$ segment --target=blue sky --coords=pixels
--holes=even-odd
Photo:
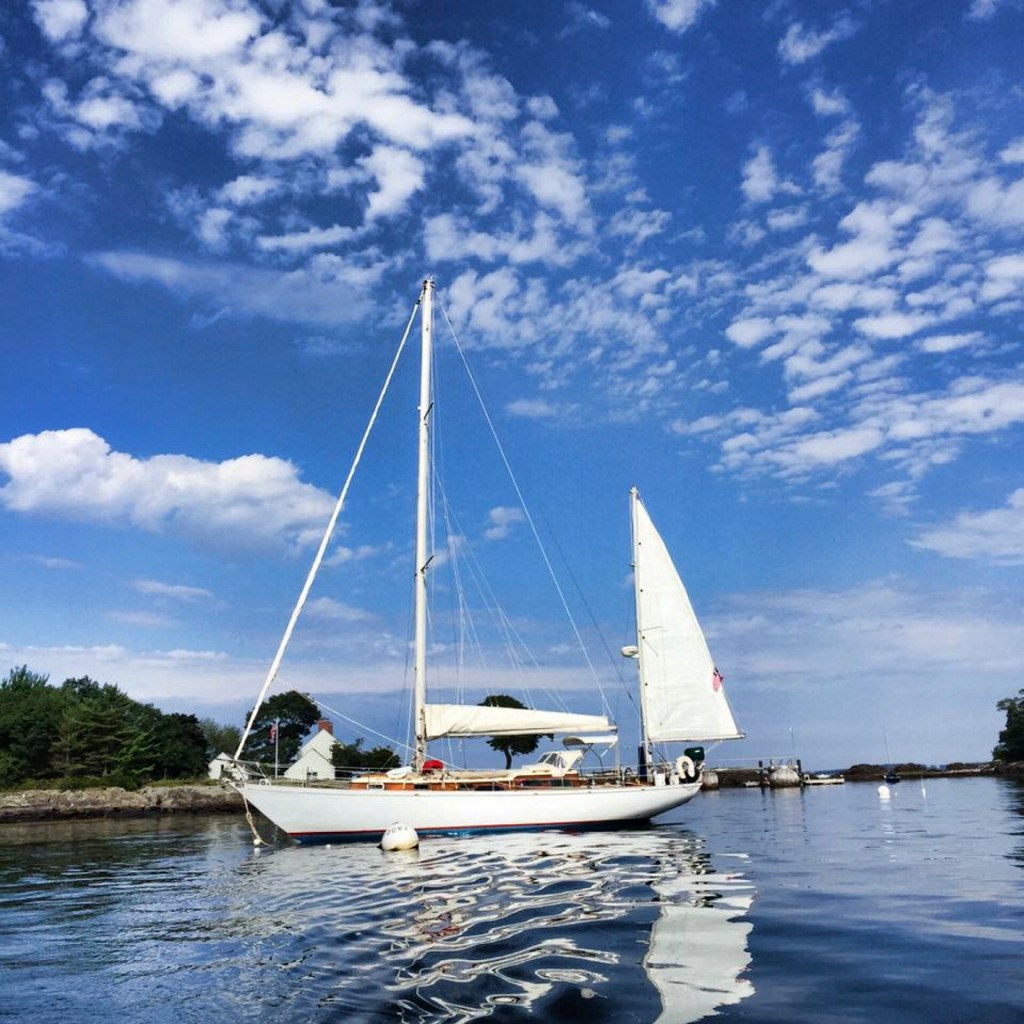
[[[162,707],[237,721],[258,689],[425,272],[433,275],[615,711],[629,674],[604,652],[629,641],[627,489],[635,483],[676,556],[749,739],[716,752],[724,757],[800,754],[815,767],[884,759],[883,731],[895,757],[936,762],[987,757],[1001,722],[994,705],[1024,682],[1021,323],[1024,309],[1024,6],[1017,0],[866,0],[856,3],[647,0],[643,3],[248,3],[238,0],[17,0],[0,10],[0,529],[0,660],[62,678],[85,673]],[[387,405],[324,572],[280,678],[391,737],[405,728],[393,708],[407,684],[415,366],[410,360]],[[592,711],[591,681],[536,558],[518,546],[528,532],[470,399],[439,397],[446,489],[458,517],[455,546],[479,559],[548,682],[570,706]],[[467,693],[519,687],[479,626],[487,668],[465,669]],[[457,641],[437,613],[433,641],[448,654]],[[441,369],[459,361],[439,329]],[[440,605],[457,603],[439,572]]]

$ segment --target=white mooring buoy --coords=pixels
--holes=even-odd
[[[891,792],[888,786],[884,783],[879,785],[878,792],[880,799],[887,800],[891,798]]]
[[[381,849],[387,852],[416,849],[419,844],[419,837],[415,829],[408,825],[401,823],[393,823],[384,833],[380,842]]]

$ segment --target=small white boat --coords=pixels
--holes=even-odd
[[[462,831],[622,825],[646,821],[689,801],[701,788],[702,750],[696,747],[674,758],[654,754],[657,745],[740,738],[722,683],[680,577],[635,488],[630,493],[636,614],[636,643],[622,650],[638,664],[642,737],[640,769],[583,771],[580,763],[586,751],[615,741],[615,727],[606,716],[533,709],[432,703],[427,698],[427,576],[432,558],[428,527],[432,390],[433,281],[427,280],[418,302],[421,319],[421,355],[418,441],[419,447],[416,536],[413,722],[416,740],[411,764],[388,772],[367,773],[346,781],[297,784],[280,779],[250,778],[232,783],[249,803],[295,840],[302,842],[379,837],[397,821],[423,834]],[[428,743],[446,737],[491,737],[561,733],[566,749],[549,751],[533,764],[501,771],[453,769],[429,757]],[[259,708],[269,689],[344,502],[350,475],[234,759],[239,760]]]

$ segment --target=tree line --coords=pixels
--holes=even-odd
[[[49,678],[23,666],[12,669],[0,683],[0,787],[18,786],[30,782],[59,782],[65,785],[116,785],[131,789],[153,780],[205,777],[209,760],[224,748],[233,752],[240,734],[238,729],[184,713],[164,713],[152,705],[135,701],[116,686],[97,682],[87,677],[65,679],[60,685],[50,685]]]
[[[23,666],[12,669],[0,682],[0,789],[39,784],[74,788],[104,785],[133,789],[154,780],[193,779],[206,776],[209,763],[220,752],[235,753],[242,730],[191,714],[162,712],[154,706],[134,700],[115,685],[98,683],[87,676],[66,679],[59,685],[50,684],[49,678]],[[246,761],[286,766],[297,757],[303,741],[321,717],[317,705],[303,693],[290,691],[270,697],[258,710],[243,755]],[[400,764],[400,758],[390,746],[365,747],[362,737],[350,743],[335,741],[331,758],[340,778],[358,769],[386,770]],[[489,746],[505,755],[506,767],[511,767],[512,756],[533,753],[541,736],[506,736],[489,739]],[[490,695],[481,704],[522,709],[524,705],[508,695]]]

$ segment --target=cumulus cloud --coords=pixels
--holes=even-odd
[[[334,502],[328,494],[300,480],[296,467],[281,459],[253,454],[214,464],[178,454],[140,458],[113,450],[105,440],[84,427],[22,436],[0,445],[0,470],[8,479],[0,489],[0,504],[19,514],[82,521],[175,536],[202,546],[297,549],[313,542],[326,522]]]

